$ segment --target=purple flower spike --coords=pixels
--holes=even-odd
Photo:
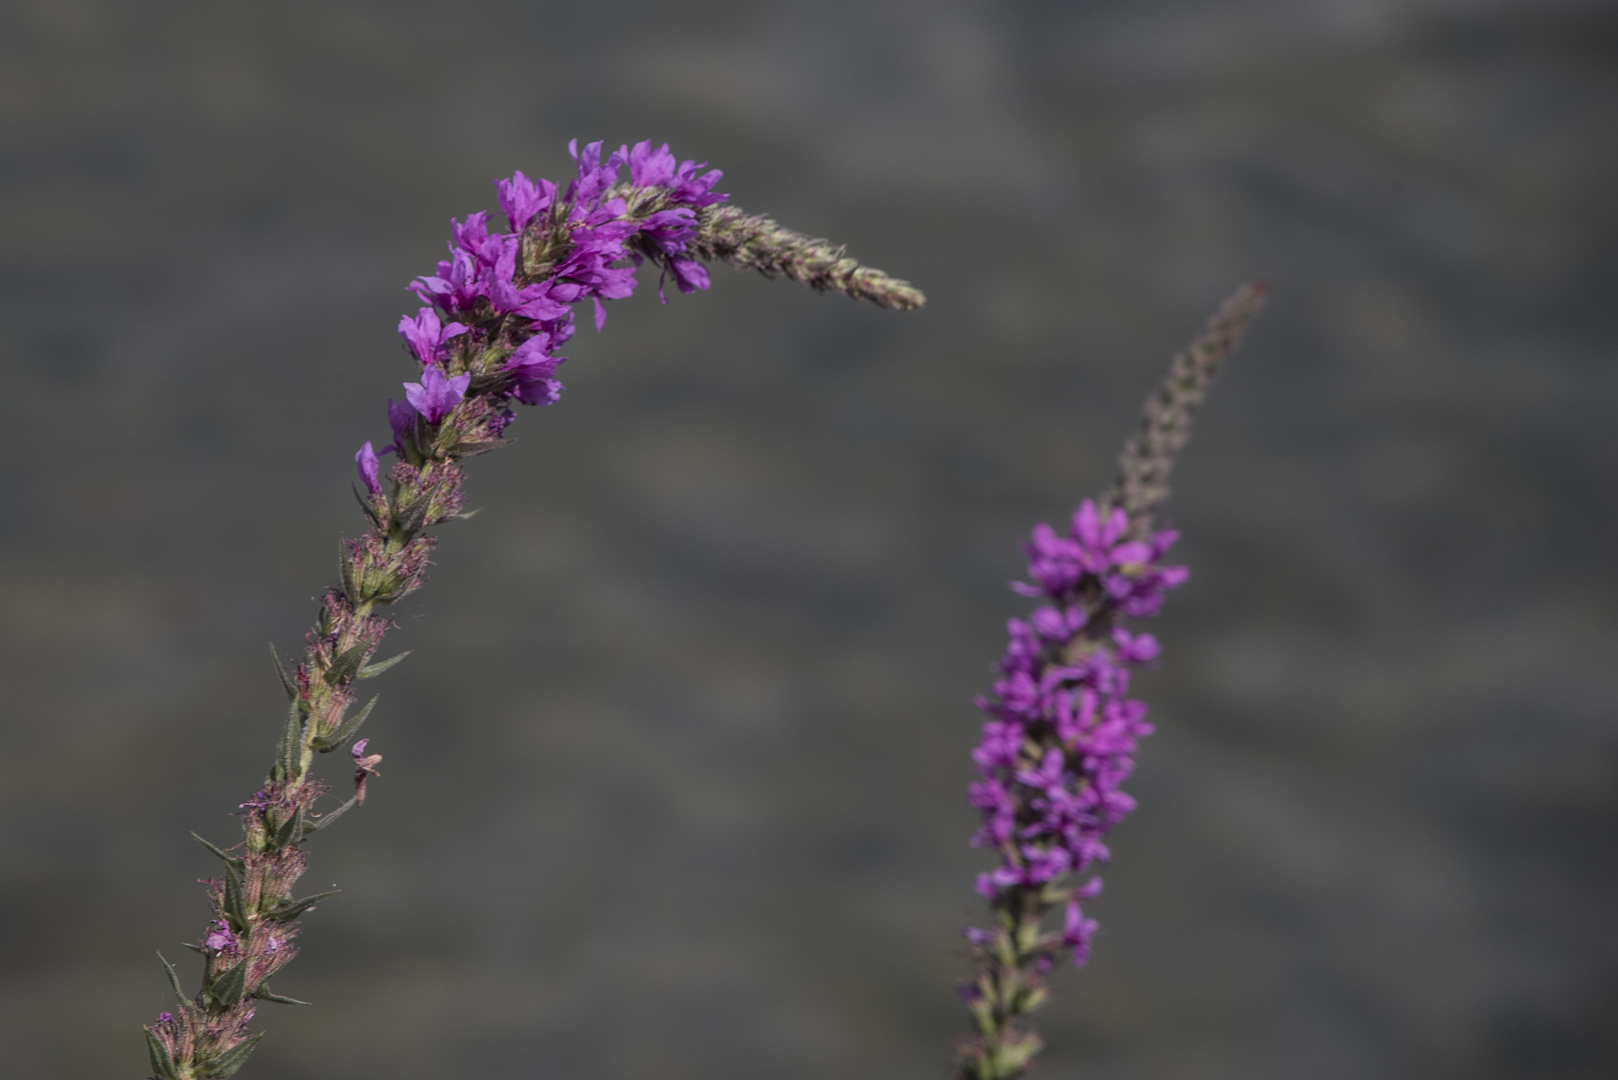
[[[462,400],[472,378],[469,373],[448,379],[435,365],[424,369],[422,383],[405,383],[407,402],[431,424],[438,424]]]
[[[380,494],[379,473],[379,460],[371,442],[367,440],[356,454],[355,459],[358,471],[369,492],[373,497]]]

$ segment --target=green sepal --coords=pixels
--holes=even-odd
[[[423,529],[429,509],[429,500],[424,494],[419,496],[401,507],[396,508],[393,523],[393,532],[408,538]]]
[[[265,917],[284,922],[289,922],[306,912],[319,902],[337,894],[340,890],[334,889],[292,902],[263,913]]]
[[[189,998],[185,995],[179,979],[174,968],[159,951],[158,954],[174,993],[177,999],[183,1006],[191,1003]]]
[[[346,719],[331,736],[313,740],[313,748],[323,753],[330,752],[341,747],[358,729],[368,716],[379,698],[379,694],[372,698],[359,712]]]
[[[150,1061],[153,1069],[162,1080],[182,1080],[177,1071],[168,1050],[163,1043],[148,1029],[145,1033],[147,1039]]]
[[[207,952],[204,948],[194,943],[186,942],[181,942],[181,946],[199,954],[206,956]]]
[[[338,818],[357,805],[357,798],[352,797],[332,811],[327,812],[314,819],[305,821],[304,828],[306,834],[315,832],[325,828]]]
[[[410,654],[411,650],[407,650],[389,659],[365,666],[359,669],[356,674],[356,679],[369,679],[378,676],[397,664]]]
[[[366,653],[372,644],[363,640],[335,657],[323,676],[328,685],[337,686],[352,680],[364,661]]]
[[[276,994],[270,991],[267,985],[261,985],[251,996],[257,999],[269,1002],[299,1006],[307,1006],[311,1003],[297,999]]]
[[[365,496],[361,495],[357,487],[352,485],[351,489],[369,521],[380,531],[383,527],[375,510]]]
[[[240,1003],[245,993],[245,983],[248,961],[244,959],[213,980],[205,990],[206,995],[221,1007],[229,1009]]]
[[[354,576],[353,567],[346,544],[340,539],[339,543],[340,555],[340,572],[344,594],[352,604],[359,605],[362,601]]]
[[[272,660],[275,666],[282,685],[289,698],[295,701],[298,696],[298,690],[295,680],[291,678],[280,659],[275,646],[272,642],[270,646],[272,656]]]
[[[479,455],[499,448],[506,445],[506,440],[458,441],[445,452],[456,458],[461,458]]]
[[[234,929],[240,932],[247,932],[249,923],[240,875],[235,867],[227,863],[225,868],[226,876],[222,899],[223,914],[227,916],[234,925]]]
[[[238,1045],[209,1064],[205,1070],[207,1075],[214,1078],[224,1078],[234,1075],[245,1062],[259,1039],[263,1037],[263,1032]]]
[[[228,865],[241,867],[245,864],[241,858],[232,856],[206,839],[193,832],[192,836],[196,841]]]
[[[290,780],[296,776],[301,763],[301,757],[303,726],[303,716],[299,701],[295,699],[290,704],[286,728],[283,733],[277,769],[281,772],[281,779]]]

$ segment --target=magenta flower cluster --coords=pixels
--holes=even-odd
[[[1040,915],[1064,879],[1109,860],[1103,836],[1134,809],[1134,800],[1120,788],[1131,772],[1137,740],[1151,732],[1144,703],[1128,698],[1129,668],[1156,659],[1160,648],[1151,634],[1135,633],[1115,624],[1120,617],[1145,617],[1157,613],[1168,590],[1187,580],[1187,569],[1159,565],[1178,534],[1163,530],[1144,540],[1127,539],[1129,520],[1121,508],[1104,515],[1087,499],[1073,515],[1071,536],[1060,536],[1048,525],[1037,526],[1027,547],[1031,583],[1015,583],[1014,590],[1049,601],[1028,619],[1009,621],[1010,642],[1000,665],[1002,676],[978,706],[993,716],[973,756],[980,779],[970,786],[970,798],[983,817],[972,843],[1000,851],[1002,865],[978,877],[977,889],[1008,924]],[[1035,940],[1039,966],[1047,969],[1055,952],[1069,949],[1076,966],[1086,961],[1096,923],[1084,916],[1080,902],[1100,893],[1099,877],[1061,894],[1067,908],[1062,932]],[[1001,935],[973,927],[966,936],[981,948]],[[1002,932],[1015,936],[1015,925],[1005,925]]]
[[[600,141],[579,149],[576,140],[569,145],[579,172],[558,200],[557,185],[545,179],[531,180],[520,171],[495,185],[509,231],[491,230],[486,211],[452,222],[450,257],[410,286],[427,306],[400,321],[399,332],[422,367],[421,381],[405,383],[405,401],[388,403],[394,442],[379,453],[367,442],[355,456],[360,475],[371,495],[380,491],[379,457],[393,451],[403,455],[419,424],[437,425],[468,395],[474,375],[455,361],[459,345],[469,355],[497,347],[505,359],[481,394],[492,407],[484,431],[496,439],[512,418],[507,401],[544,406],[557,401],[563,388],[554,375],[566,358],[556,352],[574,334],[572,304],[591,299],[598,332],[606,322],[602,299],[625,299],[635,290],[635,269],[650,255],[683,293],[709,288],[707,269],[687,251],[698,230],[697,209],[728,200],[728,195],[711,190],[723,174],[692,161],[677,162],[666,144],[654,149],[648,141],[620,148],[602,162]],[[566,237],[558,262],[545,265],[544,236]],[[626,166],[630,184],[619,184]]]

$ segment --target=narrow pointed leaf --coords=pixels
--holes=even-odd
[[[344,593],[350,602],[357,605],[361,602],[356,582],[353,575],[353,566],[346,544],[339,540],[340,570]]]
[[[303,728],[302,713],[299,701],[295,699],[290,704],[287,724],[283,734],[278,765],[285,779],[290,779],[295,776],[301,763],[301,752]]]
[[[299,1006],[307,1006],[311,1003],[297,999],[276,994],[270,991],[267,986],[261,986],[253,993],[252,997],[269,1002]]]
[[[379,698],[379,695],[373,697],[358,713],[346,719],[330,737],[315,740],[315,748],[321,752],[326,753],[339,748],[355,733],[368,716]]]
[[[206,1073],[211,1077],[224,1078],[234,1075],[245,1062],[263,1033],[261,1033],[245,1041],[213,1061]]]
[[[245,982],[248,963],[243,960],[212,981],[206,991],[207,995],[224,1008],[233,1007],[241,1001],[245,991]]]
[[[264,913],[266,917],[275,919],[279,921],[289,922],[307,911],[323,900],[335,895],[342,890],[335,889],[298,900]]]
[[[288,695],[289,699],[296,700],[298,693],[297,684],[288,673],[279,656],[273,642],[270,647],[274,664],[283,687]]]
[[[301,809],[288,817],[273,836],[273,846],[277,849],[284,849],[303,836],[303,815]]]
[[[370,642],[360,642],[335,657],[332,663],[323,676],[328,685],[337,686],[352,680],[364,661],[366,652],[370,646]]]
[[[174,993],[179,1002],[184,1006],[191,1002],[184,992],[176,971],[160,952],[158,954]]]
[[[239,867],[243,865],[243,860],[232,856],[198,834],[193,831],[192,835],[194,839],[228,865]]]
[[[381,674],[397,664],[410,654],[411,650],[407,650],[387,660],[361,667],[355,676],[359,679],[369,679]]]
[[[147,1029],[146,1036],[151,1064],[154,1070],[162,1080],[181,1080],[167,1049],[163,1044],[151,1031]]]
[[[325,828],[338,818],[357,805],[357,798],[351,798],[333,810],[325,813],[316,818],[304,822],[305,833],[311,833]]]
[[[363,511],[372,524],[381,531],[382,525],[377,516],[376,512],[365,497],[359,491],[357,486],[350,486]]]
[[[246,910],[240,875],[234,866],[227,864],[225,868],[226,872],[225,885],[222,900],[225,915],[234,923],[234,929],[244,933],[249,927],[248,914]]]

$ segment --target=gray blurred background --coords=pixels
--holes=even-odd
[[[7,1077],[143,1077],[140,1027],[167,1004],[158,948],[194,983],[209,859],[187,832],[226,842],[269,760],[282,708],[265,642],[296,653],[343,534],[358,531],[351,454],[387,433],[383,404],[413,370],[393,331],[460,214],[495,206],[491,180],[515,170],[565,179],[569,137],[659,141],[726,170],[723,191],[927,289],[924,313],[893,314],[716,268],[712,292],[659,305],[650,284],[573,343],[562,404],[521,415],[515,446],[470,464],[476,520],[444,529],[429,587],[404,605],[391,644],[416,653],[386,678],[368,733],[386,760],[366,807],[314,841],[306,890],[345,889],[306,920],[305,954],[275,985],[316,1008],[265,1006],[252,1080],[939,1078],[963,1018],[950,983],[967,969],[957,931],[976,912],[968,756],[1013,596],[1026,530],[1098,490],[1166,360],[1241,279],[1269,278],[1274,300],[1208,405],[1170,506],[1194,575],[1156,623],[1165,661],[1138,683],[1159,725],[1131,785],[1142,808],[1117,832],[1094,962],[1059,976],[1042,1075],[1090,1080],[1605,1077],[1618,1074],[1618,751],[1615,574],[1618,5],[1564,0],[620,3],[173,3],[8,0],[0,10],[0,248],[4,752],[0,757],[0,1036]]]

